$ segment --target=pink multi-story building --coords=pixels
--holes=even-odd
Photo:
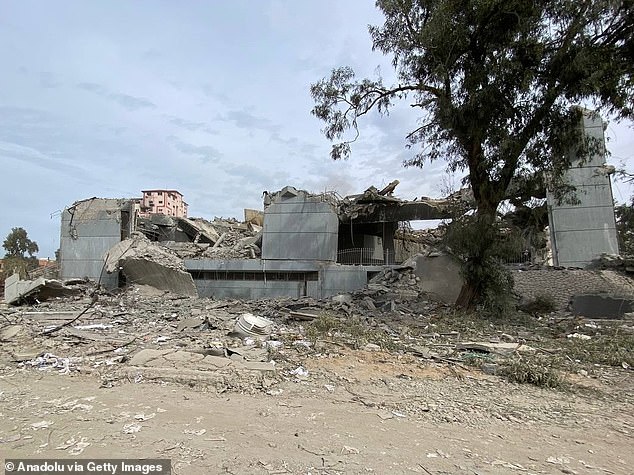
[[[183,196],[178,190],[146,190],[142,191],[143,196],[140,201],[140,216],[146,216],[153,214],[160,214],[177,217],[187,217],[188,209],[188,204],[183,201]]]

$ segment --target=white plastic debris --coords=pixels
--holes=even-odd
[[[43,420],[43,421],[35,423],[32,423],[31,426],[32,429],[37,430],[50,427],[53,423],[54,422],[50,421]]]
[[[569,334],[568,333],[567,338],[574,338],[582,340],[587,340],[591,339],[591,336],[578,333],[572,333],[574,334]]]
[[[139,432],[141,430],[142,426],[138,424],[130,423],[129,424],[125,424],[122,429],[122,432],[126,434],[131,434]]]
[[[43,371],[53,369],[58,369],[60,374],[69,374],[71,371],[71,359],[67,358],[59,357],[50,353],[45,353],[44,355],[36,357],[37,358],[20,363],[20,366],[30,366]],[[76,369],[73,366],[72,369]]]
[[[267,335],[271,333],[273,322],[265,318],[254,315],[250,313],[243,314],[237,319],[234,330],[235,332],[248,337],[249,335],[256,336]]]
[[[262,343],[265,348],[269,348],[278,349],[284,346],[283,342],[275,340],[269,340]]]
[[[299,366],[295,369],[290,371],[290,374],[297,376],[303,377],[307,377],[309,373],[303,366]]]
[[[111,325],[100,323],[96,324],[93,324],[79,325],[72,327],[79,330],[81,330],[104,329],[104,330],[107,329],[112,328],[112,325]]]

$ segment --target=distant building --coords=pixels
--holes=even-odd
[[[146,217],[152,214],[160,214],[177,217],[187,217],[188,211],[188,204],[183,201],[183,196],[178,190],[146,190],[142,191],[143,196],[140,201],[140,216]]]
[[[56,265],[56,261],[49,258],[39,258],[38,261],[38,267],[42,268],[43,267],[50,267]]]

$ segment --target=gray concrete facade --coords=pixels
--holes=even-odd
[[[604,124],[600,118],[584,111],[583,126],[585,135],[599,140],[600,150],[583,161],[578,158],[573,159],[571,168],[565,172],[564,180],[575,187],[578,204],[558,203],[552,192],[547,194],[550,234],[554,265],[569,267],[585,267],[603,253],[618,254],[618,245],[614,212],[614,205],[610,179],[605,167],[604,156]]]
[[[446,303],[451,304],[455,303],[461,291],[464,281],[461,272],[461,266],[459,261],[455,258],[446,254],[437,254],[439,255],[419,256],[416,259],[415,275],[421,278],[420,289],[425,292]]]
[[[335,210],[331,204],[320,195],[310,195],[306,192],[290,187],[286,187],[275,195],[271,203],[264,211],[264,219],[262,249],[262,258],[266,260],[291,260],[295,259],[325,261],[335,262],[337,257],[337,249],[339,220]]]
[[[61,222],[60,245],[60,275],[61,279],[82,278],[88,278],[100,283],[109,289],[116,288],[118,284],[118,273],[108,275],[104,270],[104,257],[110,248],[129,235],[134,223],[133,208],[130,202],[126,200],[93,198],[76,203],[63,211]]]

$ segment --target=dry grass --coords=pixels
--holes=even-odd
[[[377,344],[384,350],[393,351],[399,348],[398,342],[389,334],[383,330],[375,329],[370,327],[364,322],[357,317],[341,318],[333,315],[327,312],[322,312],[319,317],[308,324],[306,328],[306,337],[313,342],[320,340],[325,340],[343,344],[352,348],[358,349],[369,343]]]
[[[503,365],[500,374],[506,377],[510,382],[514,382],[522,384],[530,384],[544,388],[556,388],[560,389],[566,386],[559,372],[553,366],[553,360],[549,358],[534,356],[535,357],[525,358],[516,357],[509,360]]]

